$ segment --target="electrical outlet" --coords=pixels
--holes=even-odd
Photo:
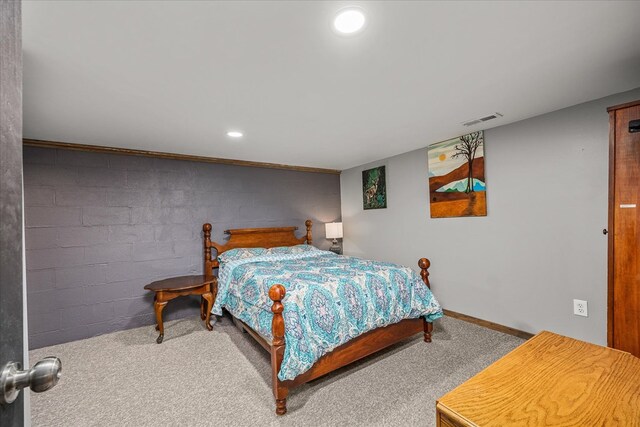
[[[588,317],[588,305],[587,301],[574,299],[573,301],[574,309],[574,314],[580,316]]]

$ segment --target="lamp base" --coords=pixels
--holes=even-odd
[[[332,244],[332,245],[329,250],[339,255],[343,254],[342,253],[342,249],[340,245],[338,243],[337,239],[333,239]]]

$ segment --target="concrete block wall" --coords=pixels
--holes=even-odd
[[[324,237],[324,223],[340,219],[340,184],[338,175],[258,168],[46,148],[24,147],[24,180],[27,282],[30,348],[38,348],[138,326],[154,324],[153,294],[143,289],[145,284],[167,277],[190,274],[201,274],[203,270],[202,226],[206,221],[213,224],[212,239],[224,241],[224,230],[230,228],[298,225],[302,236],[305,219],[314,220],[314,244],[327,249],[331,244]],[[169,302],[163,313],[165,320],[198,315],[199,298],[183,298]],[[165,339],[171,339],[171,331],[166,330]]]

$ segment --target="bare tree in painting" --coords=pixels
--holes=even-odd
[[[465,193],[474,192],[473,177],[473,161],[474,161],[477,149],[482,145],[483,139],[480,132],[475,132],[459,137],[460,143],[454,146],[454,150],[456,151],[451,158],[462,157],[466,159],[468,163],[468,175],[467,186]]]

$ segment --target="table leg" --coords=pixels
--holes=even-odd
[[[213,302],[213,293],[209,292],[202,295],[202,298],[207,301],[206,308],[206,315],[205,324],[208,330],[210,331],[214,328],[213,327],[210,322],[211,310],[212,310]]]
[[[423,316],[422,321],[423,321],[424,335],[424,342],[431,343],[432,341],[433,323],[431,322],[427,322],[425,318]]]
[[[164,330],[162,316],[162,312],[164,308],[167,304],[167,302],[160,302],[156,299],[154,303],[154,308],[156,316],[157,322],[157,329],[160,333],[157,339],[158,344],[162,343],[164,335]]]

